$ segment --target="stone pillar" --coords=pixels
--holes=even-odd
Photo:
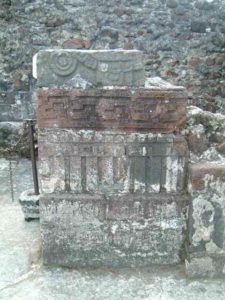
[[[155,79],[145,82],[142,55],[139,51],[108,50],[102,51],[51,50],[39,52],[35,58],[35,74],[39,87],[37,91],[38,109],[40,176],[42,193],[40,201],[40,215],[44,263],[68,266],[146,266],[152,264],[172,264],[180,262],[180,254],[184,241],[185,221],[182,214],[188,202],[185,193],[186,166],[188,154],[186,142],[179,132],[186,122],[186,95],[183,88],[163,84]]]

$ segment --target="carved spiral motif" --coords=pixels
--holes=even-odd
[[[75,70],[77,65],[77,61],[75,57],[73,57],[68,53],[53,53],[51,59],[51,67],[54,73],[61,76],[66,76],[72,74]]]

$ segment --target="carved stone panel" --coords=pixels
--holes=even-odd
[[[185,176],[187,156],[187,146],[185,140],[179,136],[169,135],[162,137],[158,135],[149,134],[121,133],[86,131],[80,131],[57,129],[44,129],[39,131],[40,178],[41,182],[42,192],[47,193],[59,192],[82,193],[105,193],[106,195],[126,193],[141,193],[178,192],[183,190],[185,185]]]
[[[103,89],[76,90],[50,89],[52,90],[39,89],[37,94],[38,96],[38,122],[39,128],[66,128],[83,129],[106,130],[144,131],[168,133],[177,131],[185,125],[186,117],[186,95],[182,89],[171,90],[143,89],[115,89],[111,90]]]
[[[34,57],[34,62],[33,66],[34,72],[34,77],[36,77],[38,86],[48,87],[64,85],[74,87],[79,87],[84,88],[90,86],[143,86],[145,81],[144,67],[142,53],[136,50],[71,50],[66,49],[62,50],[43,50],[37,53]]]

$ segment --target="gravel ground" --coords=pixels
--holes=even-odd
[[[151,300],[193,299],[202,300],[213,299],[220,300],[225,299],[225,286],[224,281],[220,279],[188,280],[185,276],[183,270],[183,266],[171,267],[152,267],[141,269],[121,269],[73,270],[61,268],[48,267],[43,267],[40,258],[41,248],[40,250],[39,221],[25,222],[23,216],[18,200],[18,196],[20,192],[28,188],[32,187],[31,168],[31,163],[27,160],[20,160],[17,164],[13,164],[13,168],[15,196],[15,200],[13,203],[10,196],[8,161],[0,158],[0,200],[1,204],[0,209],[0,299],[7,300],[27,300],[45,300],[43,299],[54,300],[74,299],[77,300],[106,300],[147,299]]]

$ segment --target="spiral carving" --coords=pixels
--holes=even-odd
[[[65,53],[61,52],[63,53],[53,53],[51,59],[51,67],[54,73],[61,76],[66,76],[72,74],[75,70],[77,66],[77,61],[75,57],[74,57],[69,53]]]

